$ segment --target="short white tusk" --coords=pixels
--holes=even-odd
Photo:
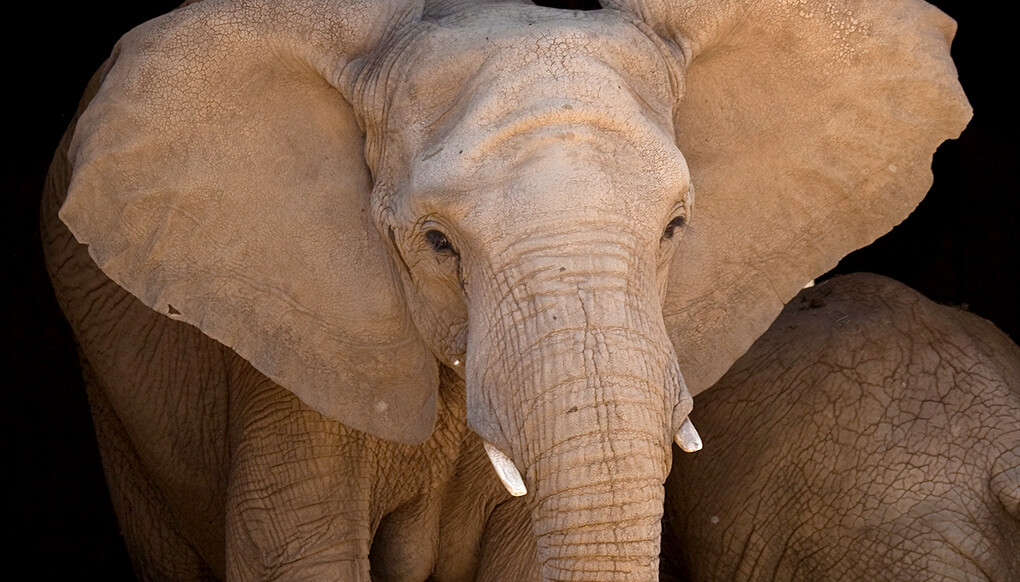
[[[483,441],[485,450],[500,480],[507,490],[511,495],[517,497],[525,495],[527,491],[521,476],[513,461],[498,449],[487,441]]]
[[[684,452],[691,453],[701,450],[703,446],[701,438],[690,419],[686,418],[682,424],[678,432],[675,436],[675,442]]]

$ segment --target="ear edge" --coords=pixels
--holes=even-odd
[[[295,393],[300,399],[326,416],[379,437],[414,444],[429,437],[435,421],[438,368],[434,357],[422,342],[408,316],[392,265],[383,249],[381,270],[394,299],[383,311],[392,322],[381,336],[382,343],[373,348],[357,341],[346,349],[336,341],[335,322],[322,320],[314,336],[332,337],[335,348],[303,353],[293,351],[294,345],[306,340],[301,333],[288,334],[282,340],[271,330],[250,329],[224,313],[232,311],[197,307],[205,292],[195,293],[189,288],[186,264],[139,276],[139,271],[161,259],[151,256],[129,257],[125,250],[133,243],[118,232],[95,227],[104,221],[89,215],[113,213],[122,217],[125,207],[90,208],[98,198],[111,198],[126,190],[109,177],[120,174],[117,152],[103,160],[94,141],[98,132],[87,127],[92,123],[103,127],[110,118],[143,117],[117,110],[123,97],[112,88],[120,79],[109,79],[121,57],[132,54],[132,45],[142,33],[136,29],[134,39],[122,40],[102,75],[109,94],[93,100],[93,120],[78,126],[69,157],[76,167],[67,199],[60,211],[60,218],[78,240],[88,245],[90,256],[110,278],[155,311],[200,328],[205,334],[235,350],[266,376]],[[329,369],[329,353],[347,352],[347,365]],[[337,386],[355,387],[353,398],[330,395]],[[364,414],[352,412],[353,405],[365,400],[370,405]],[[119,144],[118,129],[99,140]],[[251,338],[260,335],[270,337],[270,347]],[[141,126],[133,127],[131,122],[126,125],[138,139]],[[359,289],[371,295],[379,285]],[[272,352],[283,345],[284,354]],[[144,173],[148,168],[135,168],[136,173]],[[376,235],[370,230],[361,240]],[[375,373],[366,365],[375,362]],[[377,409],[380,402],[387,404],[383,410]],[[161,238],[155,231],[146,236]],[[250,311],[255,305],[237,308]]]
[[[777,199],[789,198],[788,214],[808,219],[797,235],[779,238],[777,247],[762,226],[730,220],[745,194],[759,191],[758,187],[731,188],[738,183],[724,174],[765,174],[776,169],[764,162],[728,164],[721,149],[727,131],[735,132],[729,146],[737,152],[754,147],[741,132],[748,127],[772,127],[740,118],[756,104],[726,108],[727,97],[740,96],[740,85],[749,75],[737,75],[732,84],[719,86],[714,94],[703,92],[698,77],[741,49],[787,62],[762,43],[743,49],[729,27],[726,18],[750,9],[745,3],[730,3],[726,15],[711,14],[711,6],[682,1],[674,14],[655,13],[666,4],[651,2],[641,8],[653,27],[691,55],[687,71],[687,93],[677,106],[678,145],[688,158],[699,205],[684,243],[688,252],[678,252],[672,267],[665,316],[692,393],[703,391],[713,384],[778,315],[782,307],[805,283],[832,268],[844,254],[871,243],[905,218],[921,200],[932,182],[930,167],[933,152],[943,140],[957,138],[972,115],[947,50],[953,23],[938,10],[921,2],[890,2],[856,15],[875,24],[869,29],[864,48],[846,45],[854,58],[817,63],[819,70],[835,62],[844,68],[832,71],[866,80],[876,71],[853,61],[870,54],[868,63],[881,62],[880,51],[888,49],[904,57],[902,70],[875,75],[890,88],[891,99],[846,112],[845,119],[881,119],[889,113],[906,139],[899,141],[880,135],[881,145],[860,163],[845,163],[836,176],[836,197],[845,213],[819,213],[802,204],[810,188],[792,186],[776,190]],[[707,115],[736,115],[731,130],[690,132],[689,119]],[[855,135],[835,134],[819,141],[821,155],[837,155],[827,144],[840,145],[843,140],[873,140],[854,126]],[[711,24],[706,34],[680,35],[669,19],[675,17],[677,22]],[[716,258],[713,249],[766,249],[756,260],[745,256]],[[781,229],[783,212],[762,216],[761,223]],[[875,87],[862,87],[842,99],[851,105]],[[805,127],[836,123],[836,117],[823,114],[817,124],[806,118]],[[707,234],[714,242],[697,241],[700,236],[728,225],[732,233]],[[793,165],[758,185],[765,187],[783,179]],[[699,229],[695,221],[724,217],[728,220]],[[790,106],[772,104],[772,111],[811,107],[790,101]],[[785,54],[798,51],[795,41],[780,47],[778,53]],[[897,40],[888,47],[875,35],[888,34]],[[828,3],[848,12],[856,2]],[[720,190],[732,189],[729,201],[720,201]],[[763,27],[762,18],[746,18],[753,26]],[[683,10],[696,12],[690,19],[676,17]],[[710,39],[725,39],[725,45],[711,45]],[[920,97],[907,87],[923,86]],[[727,276],[719,263],[732,265]],[[826,83],[810,83],[806,87],[825,87]],[[884,122],[864,123],[882,129]],[[796,63],[806,51],[800,51],[791,62]],[[713,128],[713,123],[701,123],[701,128]],[[873,196],[872,202],[854,200]],[[810,249],[806,256],[796,248]]]

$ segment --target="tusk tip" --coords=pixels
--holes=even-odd
[[[682,424],[674,439],[676,443],[682,451],[689,453],[700,451],[703,447],[703,443],[701,437],[688,417]]]
[[[527,489],[519,472],[511,459],[494,446],[488,442],[483,440],[485,450],[501,482],[511,496],[516,497],[527,495]]]
[[[523,485],[519,488],[512,489],[509,487],[507,487],[507,490],[511,496],[515,497],[519,497],[523,496],[527,494],[527,490]]]

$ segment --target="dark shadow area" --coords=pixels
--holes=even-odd
[[[5,267],[0,325],[4,368],[9,371],[9,399],[3,407],[3,425],[10,433],[5,440],[13,463],[6,473],[10,493],[5,497],[4,516],[13,539],[7,553],[14,561],[14,578],[48,580],[87,578],[113,581],[134,579],[113,514],[101,468],[73,338],[56,302],[44,268],[38,227],[39,195],[52,154],[75,110],[86,83],[106,57],[119,37],[133,26],[174,7],[176,2],[98,4],[74,3],[51,4],[37,3],[23,5],[21,14],[8,20],[4,51],[10,68],[6,72],[7,123],[13,127],[3,160],[2,256]]]

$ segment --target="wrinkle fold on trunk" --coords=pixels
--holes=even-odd
[[[467,363],[469,426],[516,462],[528,488],[538,555],[545,580],[656,580],[664,482],[670,467],[675,408],[690,410],[690,400],[676,367],[676,359],[662,322],[654,268],[624,257],[634,250],[610,245],[584,248],[564,257],[568,241],[558,241],[537,252],[532,244],[527,262],[508,259],[505,267],[470,281],[471,311]]]

